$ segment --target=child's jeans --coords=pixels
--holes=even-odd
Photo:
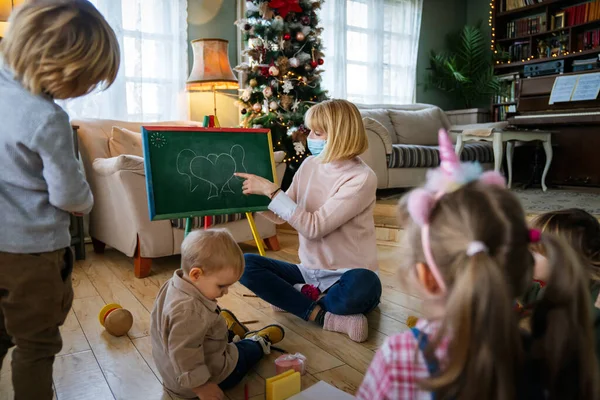
[[[256,363],[257,364],[263,356],[263,349],[259,342],[247,339],[245,339],[235,343],[239,353],[238,361],[232,373],[223,381],[219,385],[222,390],[226,390],[238,385]]]
[[[63,348],[59,328],[64,322],[71,307],[73,296],[71,277],[73,262],[71,248],[52,252],[36,254],[16,254],[0,252],[0,367],[9,349],[16,345],[12,355],[12,378],[15,395],[15,400],[51,400],[53,396],[52,383],[52,368],[55,356]]]

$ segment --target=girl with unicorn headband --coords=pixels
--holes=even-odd
[[[598,365],[595,356],[587,275],[576,254],[561,238],[528,229],[523,210],[517,198],[505,188],[504,178],[498,172],[483,172],[479,164],[459,162],[447,133],[441,129],[439,136],[441,167],[429,172],[425,185],[408,193],[400,202],[399,215],[405,230],[402,261],[405,275],[423,293],[425,317],[411,330],[389,337],[378,351],[357,394],[358,399],[503,399],[599,399]],[[535,304],[526,330],[519,330],[517,315],[513,308],[514,301],[530,287],[535,263],[529,246],[533,243],[543,244],[548,259],[549,275],[544,295]]]

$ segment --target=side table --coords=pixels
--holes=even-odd
[[[485,141],[492,142],[493,146],[495,170],[499,172],[501,168],[503,157],[503,144],[507,142],[507,151],[508,186],[510,189],[512,182],[512,165],[514,149],[514,143],[518,142],[541,141],[546,155],[546,161],[542,177],[541,183],[543,191],[547,191],[546,177],[550,167],[553,155],[551,140],[551,133],[546,131],[506,130],[495,130],[488,136],[478,136],[461,133],[457,135],[455,151],[460,156],[466,142],[473,141]]]

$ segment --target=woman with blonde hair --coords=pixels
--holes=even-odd
[[[287,222],[298,231],[300,265],[293,264],[252,254],[245,254],[246,268],[240,282],[277,309],[288,311],[305,320],[314,321],[326,330],[345,333],[354,341],[362,342],[368,338],[368,325],[365,315],[379,304],[382,288],[378,275],[377,254],[373,210],[375,205],[377,181],[375,174],[359,157],[369,146],[360,114],[355,105],[345,100],[329,100],[311,107],[305,117],[306,124],[311,130],[308,140],[308,147],[313,156],[306,159],[296,174],[289,189],[285,193],[275,184],[263,178],[248,174],[236,174],[244,179],[243,193],[268,196],[271,200],[269,211],[262,215],[277,223]]]
[[[55,355],[61,350],[62,343],[59,326],[63,324],[70,309],[73,298],[71,275],[73,264],[70,246],[70,213],[81,214],[89,212],[94,204],[92,194],[76,159],[69,117],[53,100],[74,98],[85,95],[98,86],[108,87],[115,81],[120,63],[119,46],[114,32],[96,8],[88,0],[31,0],[12,12],[8,33],[0,43],[0,219],[9,229],[0,230],[0,366],[9,349],[16,346],[12,354],[12,377],[15,399],[51,400],[53,396],[52,369]]]

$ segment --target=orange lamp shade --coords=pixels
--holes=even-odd
[[[0,22],[4,22],[8,21],[9,16],[12,12],[13,4],[12,0],[0,0]]]
[[[22,4],[26,0],[0,0],[0,22],[7,22],[11,13],[14,8]]]
[[[233,72],[229,62],[228,51],[228,41],[221,39],[198,39],[191,42],[193,51],[193,67],[187,82],[187,87],[188,91],[210,91],[220,89],[238,89],[238,82]]]

